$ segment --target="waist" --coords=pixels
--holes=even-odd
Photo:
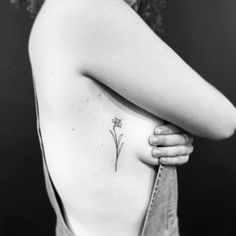
[[[142,223],[149,201],[155,175],[155,170],[141,161],[140,157],[146,155],[151,155],[151,147],[148,143],[148,138],[152,133],[158,121],[153,121],[126,116],[119,117],[123,124],[122,128],[114,127],[114,117],[105,114],[102,116],[98,116],[92,120],[83,120],[78,123],[47,120],[42,115],[40,120],[46,161],[53,182],[65,208],[65,214],[72,229],[82,228],[91,229],[92,224],[97,231],[106,228],[106,232],[115,228],[126,229],[124,235],[132,235],[127,233],[135,230],[137,235],[137,231]],[[119,143],[124,143],[118,159],[118,167],[116,172],[115,169],[117,146],[115,140],[118,142],[120,135],[123,135]],[[116,140],[113,136],[116,131]]]
[[[156,170],[140,161],[137,150],[134,148],[129,147],[127,138],[125,143],[128,147],[124,148],[123,152],[119,159],[117,172],[115,172],[115,144],[110,136],[110,144],[103,141],[103,146],[100,151],[96,150],[96,144],[91,141],[91,146],[87,146],[86,140],[79,140],[65,134],[65,132],[61,137],[57,132],[44,135],[45,157],[51,178],[62,201],[68,223],[72,229],[84,227],[90,229],[92,225],[98,230],[103,228],[111,227],[114,231],[114,225],[118,226],[122,228],[126,228],[126,233],[131,228],[138,230],[142,222],[146,212],[149,201]]]
[[[104,165],[92,164],[91,162],[81,161],[81,158],[90,158],[87,156],[80,156],[80,161],[76,162],[65,161],[61,157],[56,166],[50,161],[50,156],[48,156],[47,161],[52,180],[61,199],[65,210],[65,215],[69,225],[72,230],[81,234],[81,228],[85,231],[97,232],[100,230],[107,233],[114,231],[117,227],[117,233],[124,229],[125,234],[120,233],[117,235],[138,235],[138,231],[141,225],[145,215],[151,194],[155,171],[151,168],[139,162],[137,158],[125,156],[122,158],[132,159],[125,168],[121,168],[115,173],[113,169],[109,171]],[[127,232],[137,232],[133,234],[127,234]]]

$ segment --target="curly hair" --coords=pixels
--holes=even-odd
[[[150,27],[155,33],[162,37],[164,36],[164,26],[163,21],[164,9],[166,8],[166,4],[167,4],[166,0],[140,0],[140,3],[138,9],[138,13],[143,19]]]
[[[29,13],[31,17],[35,17],[37,14],[41,6],[45,0],[10,0],[10,2],[18,8],[26,8],[27,12],[29,12]]]
[[[164,36],[163,17],[163,10],[165,9],[166,5],[166,0],[124,0],[131,3],[134,3],[134,8],[143,19],[152,29],[155,33],[162,37]],[[45,0],[10,0],[12,4],[16,5],[18,7],[25,7],[30,14],[31,17],[35,17],[41,6]]]

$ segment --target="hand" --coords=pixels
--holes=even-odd
[[[166,165],[180,165],[184,164],[189,161],[189,156],[193,151],[193,147],[192,145],[193,141],[193,137],[189,134],[180,128],[179,128],[172,124],[165,124],[155,128],[154,133],[149,139],[149,145],[153,146],[152,151],[152,155],[154,160],[148,163],[152,165],[157,165],[161,164]]]

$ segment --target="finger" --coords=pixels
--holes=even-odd
[[[166,125],[157,126],[154,130],[154,134],[158,135],[163,134],[161,135],[176,134],[182,133],[184,132],[183,129],[180,128],[172,124],[164,124]]]
[[[193,151],[193,146],[192,146],[180,145],[182,146],[178,146],[162,147],[154,147],[152,150],[152,156],[155,157],[172,157],[190,155]]]
[[[189,160],[189,155],[182,155],[184,156],[173,157],[175,158],[171,157],[161,157],[159,160],[161,164],[166,165],[181,165],[187,163]]]
[[[165,146],[170,146],[185,145],[187,140],[184,134],[174,134],[170,135],[152,135],[149,139],[149,144],[152,146],[158,146],[156,145]]]
[[[149,156],[147,157],[142,157],[138,158],[141,159],[139,160],[146,164],[153,166],[158,166],[160,164],[159,159],[160,158],[152,158]]]

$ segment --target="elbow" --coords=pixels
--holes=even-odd
[[[211,139],[216,140],[221,140],[226,139],[231,137],[235,134],[236,128],[236,119],[232,122],[230,122],[226,124],[221,124],[221,128],[217,128],[218,132],[215,132],[213,136],[215,137],[211,137]]]
[[[233,128],[230,128],[226,130],[226,129],[222,132],[221,132],[216,136],[214,140],[221,140],[226,139],[232,137],[235,133],[236,127],[231,127]]]
[[[228,113],[229,115],[224,117],[218,124],[220,124],[220,127],[217,128],[217,131],[215,137],[211,139],[217,140],[221,140],[226,139],[231,137],[235,134],[236,128],[236,110],[234,106],[230,113]]]
[[[235,127],[234,127],[226,138],[228,138],[232,137],[235,133],[236,129],[236,124]]]

